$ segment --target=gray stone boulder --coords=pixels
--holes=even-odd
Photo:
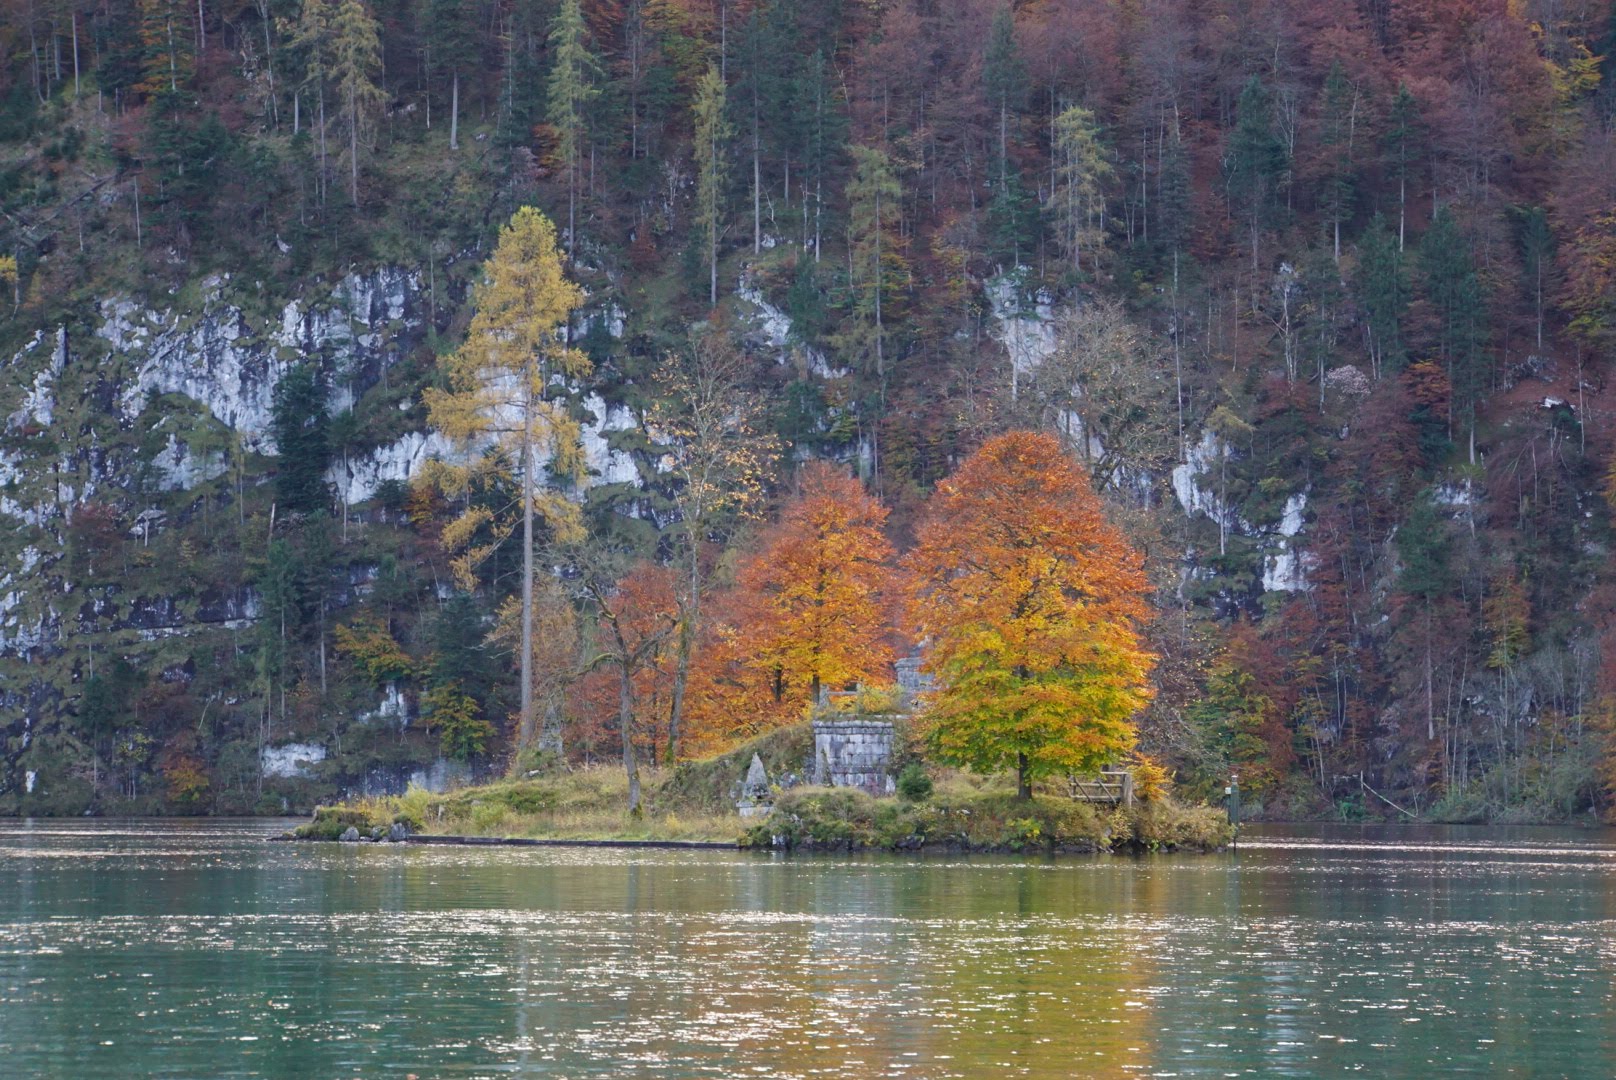
[[[361,838],[358,830],[355,826],[350,826],[339,836],[339,840],[343,842],[358,842]]]

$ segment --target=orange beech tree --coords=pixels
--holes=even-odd
[[[1148,680],[1155,658],[1141,644],[1140,628],[1149,613],[1142,559],[1106,519],[1086,477],[1050,435],[1013,431],[989,440],[936,490],[907,563],[913,574],[911,615],[922,638],[931,640],[927,668],[938,681],[926,719],[926,733],[939,759],[985,772],[1014,766],[1021,797],[1029,797],[1033,779],[1056,774],[1089,772],[1116,760],[1132,747],[1136,733],[1130,719],[1152,696]]]
[[[817,700],[822,685],[840,686],[857,681],[889,681],[892,658],[884,600],[891,576],[892,550],[882,531],[888,512],[853,476],[820,461],[805,468],[799,493],[783,507],[779,522],[763,536],[759,551],[741,566],[738,577],[741,588],[750,594],[748,625],[743,627],[751,666],[769,677],[777,703],[807,687],[809,702]]]

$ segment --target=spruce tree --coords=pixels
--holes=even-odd
[[[884,388],[886,372],[884,339],[886,297],[907,274],[899,249],[897,232],[901,187],[888,155],[876,147],[854,146],[854,175],[847,188],[849,211],[850,279],[854,319],[861,326],[861,344],[873,354],[876,374]]]
[[[1261,233],[1272,224],[1276,195],[1288,164],[1285,148],[1275,132],[1271,97],[1258,76],[1253,75],[1243,89],[1238,102],[1236,124],[1229,137],[1225,163],[1227,188],[1231,202],[1246,221],[1251,243],[1253,273],[1260,269],[1259,248]]]
[[[1409,289],[1402,253],[1382,218],[1377,214],[1360,238],[1358,263],[1355,279],[1357,297],[1365,315],[1372,369],[1377,377],[1399,371],[1405,363],[1406,354],[1401,327],[1409,304]]]
[[[450,81],[450,121],[449,144],[451,150],[458,150],[458,128],[462,73],[473,69],[478,56],[475,12],[471,10],[468,0],[427,0],[424,20],[429,73],[441,77],[447,75]]]
[[[1450,439],[1457,425],[1469,434],[1472,458],[1474,454],[1474,411],[1485,381],[1484,354],[1487,333],[1485,299],[1468,240],[1447,208],[1440,209],[1420,243],[1419,260],[1423,289],[1436,314],[1438,358],[1446,368],[1451,388],[1448,423]]]
[[[329,461],[329,422],[324,381],[315,364],[305,362],[292,367],[276,384],[272,396],[271,427],[279,457],[276,479],[277,504],[284,513],[313,513],[328,509],[330,494],[324,478]]]
[[[563,0],[550,31],[549,40],[554,59],[548,83],[547,118],[558,133],[557,152],[567,172],[568,190],[568,219],[567,242],[569,250],[576,250],[576,216],[580,170],[586,138],[586,107],[600,93],[593,83],[600,73],[599,63],[587,46],[587,29],[578,0]]]
[[[1357,185],[1355,147],[1359,94],[1347,79],[1338,60],[1332,67],[1322,90],[1320,137],[1323,173],[1320,195],[1326,219],[1331,227],[1334,258],[1340,260],[1342,225],[1352,217]]]

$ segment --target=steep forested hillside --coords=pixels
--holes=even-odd
[[[1616,611],[1609,564],[1610,357],[1616,302],[1616,18],[1609,4],[1566,0],[208,0],[2,0],[0,16],[0,349],[0,809],[17,812],[270,810],[422,773],[503,767],[518,739],[519,459],[469,455],[431,393],[450,392],[498,230],[528,204],[549,215],[584,298],[565,334],[577,362],[547,374],[549,418],[576,439],[548,457],[541,517],[532,752],[620,756],[614,724],[627,707],[643,754],[700,753],[801,711],[820,674],[796,678],[758,626],[760,597],[781,591],[774,513],[814,458],[850,465],[878,505],[840,495],[901,554],[931,489],[990,434],[1021,427],[1055,432],[1085,465],[1155,582],[1156,700],[1140,718],[1142,748],[1206,791],[1232,772],[1273,812],[1557,816],[1599,808],[1612,676],[1601,657]],[[903,616],[861,638],[865,659],[908,653]]]

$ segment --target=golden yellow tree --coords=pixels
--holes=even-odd
[[[892,550],[882,531],[888,512],[854,477],[828,463],[816,462],[804,469],[800,493],[784,507],[779,523],[766,535],[761,549],[740,569],[739,582],[752,596],[753,618],[747,632],[752,666],[773,676],[775,700],[781,700],[791,688],[808,687],[810,701],[817,700],[821,686],[889,679],[892,657],[885,606],[891,573]]]
[[[987,772],[1014,766],[1022,798],[1039,776],[1094,771],[1126,754],[1136,738],[1131,716],[1151,699],[1149,677],[1155,658],[1141,645],[1140,626],[1149,615],[1142,559],[1105,517],[1084,473],[1051,435],[1013,431],[986,442],[933,496],[911,557],[913,621],[920,636],[931,641],[927,668],[938,682],[924,724],[934,752],[944,761]]]
[[[540,475],[546,465],[552,479],[577,481],[584,473],[578,426],[556,394],[555,379],[583,377],[590,369],[586,356],[565,344],[564,329],[584,297],[579,287],[566,278],[553,224],[536,208],[524,207],[505,226],[473,298],[476,311],[463,346],[445,361],[446,389],[428,389],[424,395],[432,425],[475,452],[496,449],[469,465],[435,464],[426,476],[451,496],[461,497],[487,480],[487,473],[513,460],[517,472],[522,529],[521,690],[518,748],[525,748],[534,736],[534,559],[535,515],[541,513],[555,538],[568,541],[582,535],[578,509]],[[485,505],[471,506],[443,532],[446,547],[466,547],[455,567],[461,586],[470,589],[476,564],[491,553],[493,544],[465,545],[498,515]],[[515,529],[495,527],[496,544]]]

